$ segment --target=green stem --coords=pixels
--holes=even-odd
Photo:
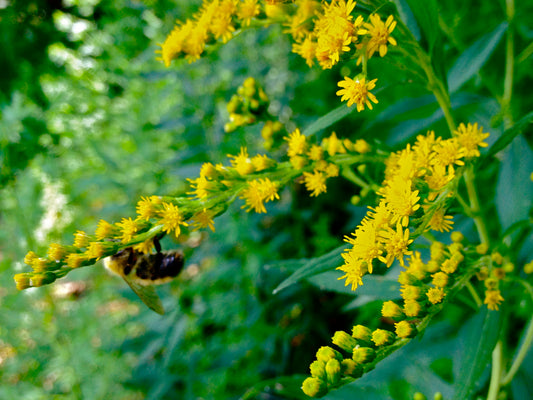
[[[356,185],[362,187],[360,188],[365,188],[369,187],[369,184],[356,175],[350,167],[347,167],[342,169],[341,175],[348,180]]]
[[[492,356],[492,363],[491,378],[487,400],[497,400],[499,392],[500,386],[500,382],[502,366],[502,344],[499,340],[493,351]]]
[[[505,376],[501,381],[501,385],[504,386],[511,382],[523,361],[531,346],[533,342],[533,316],[529,322],[526,334],[518,352],[515,357],[513,363],[511,367]],[[533,289],[527,282],[523,281],[519,281],[526,289],[528,291],[531,298],[533,301]]]
[[[515,11],[514,0],[506,0],[506,12],[507,20],[509,24],[506,37],[506,47],[505,66],[504,89],[502,101],[502,107],[504,115],[504,128],[507,129],[513,124],[513,120],[510,106],[512,95],[514,72],[514,39],[513,22]]]
[[[474,184],[474,180],[472,172],[472,167],[467,168],[464,174],[464,178],[470,202],[470,208],[473,215],[472,216],[480,237],[481,242],[489,245],[490,243],[488,231],[484,220],[481,214],[481,209],[476,189]]]
[[[475,302],[478,308],[482,306],[484,304],[483,303],[476,290],[475,289],[472,285],[470,281],[467,281],[465,285],[465,286],[471,295]]]

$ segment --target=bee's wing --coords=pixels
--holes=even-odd
[[[135,293],[143,302],[146,305],[151,309],[157,313],[163,315],[165,312],[162,303],[153,286],[148,285],[148,286],[141,285],[138,283],[132,280],[127,276],[123,276],[124,279]]]

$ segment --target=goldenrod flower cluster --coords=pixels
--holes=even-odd
[[[337,92],[342,101],[348,100],[348,107],[356,103],[358,112],[367,107],[372,109],[372,103],[378,102],[375,96],[370,92],[375,86],[376,79],[366,81],[366,62],[377,53],[383,58],[387,53],[390,45],[394,46],[398,43],[392,35],[397,23],[392,15],[387,16],[384,22],[376,12],[366,16],[355,11],[356,4],[354,0],[337,0],[319,2],[314,0],[297,0],[291,5],[261,4],[256,0],[205,0],[199,12],[185,22],[178,22],[158,51],[161,55],[160,59],[169,67],[173,59],[184,57],[191,63],[201,57],[207,45],[219,41],[226,43],[239,30],[250,26],[252,20],[263,21],[264,26],[274,23],[281,23],[285,27],[284,32],[290,35],[294,41],[292,51],[304,58],[311,68],[315,62],[323,69],[330,69],[342,59],[357,59],[358,64],[363,63],[363,73],[354,78],[346,77],[338,84],[342,89]]]
[[[371,329],[362,325],[353,326],[352,335],[343,331],[336,331],[331,342],[341,350],[339,351],[329,347],[322,347],[317,354],[317,358],[310,366],[311,375],[303,382],[302,389],[308,396],[321,397],[347,380],[359,377],[374,368],[376,363],[407,342],[425,328],[431,317],[441,310],[447,296],[455,294],[475,273],[479,273],[479,266],[483,259],[472,245],[464,244],[464,236],[459,232],[451,232],[452,243],[448,245],[435,241],[430,247],[430,259],[424,263],[419,252],[412,253],[405,268],[399,275],[400,291],[402,300],[400,302],[388,301],[383,302],[381,312],[386,329]],[[499,291],[495,289],[487,293],[485,302],[490,309],[497,309],[491,301],[497,303],[503,300]],[[485,286],[495,285],[494,279],[486,278]],[[340,367],[333,370],[328,367],[328,363],[337,363]],[[324,354],[330,355],[327,360]]]
[[[461,124],[452,138],[446,140],[435,136],[434,132],[430,132],[425,136],[420,135],[413,146],[408,145],[404,150],[392,154],[386,162],[385,180],[377,193],[381,198],[376,207],[370,207],[365,217],[350,237],[344,239],[354,246],[343,253],[344,264],[338,268],[345,273],[346,285],[351,285],[354,291],[362,282],[362,277],[367,273],[372,273],[374,262],[382,262],[389,268],[395,259],[404,265],[404,257],[413,253],[408,249],[415,237],[415,228],[418,235],[425,230],[448,231],[453,224],[452,217],[446,214],[446,209],[454,195],[455,186],[460,175],[456,173],[457,168],[466,164],[464,160],[479,155],[478,147],[487,146],[483,141],[488,135],[475,125],[467,125]]]
[[[75,233],[72,245],[50,244],[47,257],[40,257],[30,250],[24,262],[32,268],[32,272],[17,274],[14,278],[19,289],[41,286],[52,282],[74,269],[92,264],[125,248],[132,247],[143,253],[150,253],[153,248],[153,238],[158,235],[167,234],[177,237],[191,230],[206,229],[215,230],[213,218],[225,211],[230,203],[238,198],[244,201],[242,208],[249,212],[266,213],[265,203],[280,199],[279,190],[289,182],[300,177],[312,197],[327,191],[326,180],[339,175],[339,156],[354,156],[353,162],[362,162],[362,153],[370,152],[370,146],[362,140],[353,143],[347,139],[341,141],[334,133],[317,145],[309,143],[308,139],[297,129],[285,139],[288,143],[287,154],[289,161],[278,162],[263,154],[250,156],[246,147],[242,147],[237,155],[228,155],[229,165],[207,163],[203,165],[197,178],[189,179],[190,191],[179,197],[162,197],[158,196],[142,197],[136,206],[137,218],[124,218],[119,222],[111,223],[101,219],[92,235],[80,230]],[[255,82],[248,79],[242,88],[253,88],[253,92],[258,92]]]

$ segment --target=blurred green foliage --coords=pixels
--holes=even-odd
[[[69,242],[76,229],[93,230],[100,218],[112,221],[134,213],[134,204],[141,195],[179,194],[187,189],[185,178],[196,176],[203,161],[220,162],[246,144],[251,154],[262,150],[258,126],[224,135],[225,104],[247,75],[260,79],[282,121],[305,127],[340,104],[334,93],[337,80],[354,71],[309,69],[290,49],[290,44],[279,27],[244,33],[194,64],[178,63],[167,69],[155,59],[154,53],[177,18],[186,19],[200,6],[197,1],[20,0],[0,3],[0,35],[2,42],[0,89],[0,161],[1,165],[0,300],[2,319],[0,333],[0,399],[108,399],[111,392],[114,399],[230,399],[247,394],[248,398],[304,398],[299,386],[317,347],[328,342],[333,332],[357,321],[372,325],[385,294],[377,290],[356,296],[333,286],[320,291],[320,279],[305,280],[273,295],[273,289],[301,264],[277,260],[319,257],[338,246],[364,214],[364,208],[348,205],[356,190],[339,179],[328,186],[328,194],[311,200],[298,184],[282,192],[282,201],[265,216],[245,214],[237,206],[216,220],[216,233],[189,238],[188,270],[172,284],[159,289],[169,315],[161,317],[147,311],[124,283],[98,268],[76,271],[54,286],[17,293],[11,276],[22,269],[22,259],[28,248],[43,251],[50,241]],[[480,122],[496,140],[503,129],[495,94],[501,91],[504,53],[500,4],[454,1],[439,9],[439,25],[447,46],[440,48],[443,74],[447,72],[457,119]],[[464,309],[451,308],[422,340],[408,346],[358,383],[327,396],[409,399],[414,391],[451,393],[455,374],[450,365],[464,350],[454,338],[463,327],[458,322],[469,318]],[[340,136],[380,140],[394,149],[427,129],[444,129],[445,124],[436,102],[407,67],[377,60],[373,66],[383,85],[374,115],[353,114],[332,126]],[[530,92],[532,60],[527,44],[533,37],[526,15],[533,12],[533,4],[518,4],[516,82],[513,113],[517,119],[533,108]],[[486,183],[484,196],[497,199],[484,212],[497,212],[506,227],[520,219],[528,208],[519,204],[510,212],[504,204],[528,192],[509,194],[509,179],[489,183],[492,165],[479,179]],[[451,71],[460,54],[467,54],[467,66],[475,62],[474,45],[481,38],[494,46],[468,80],[459,84]],[[503,159],[502,174],[525,176],[531,172],[531,130],[521,137],[523,154]],[[515,398],[533,391],[522,374],[518,378]],[[528,305],[518,305],[515,314],[525,318]],[[465,225],[465,236],[474,236],[472,225]],[[438,357],[429,360],[425,355],[429,347]],[[523,371],[532,371],[530,356]],[[165,248],[180,246],[165,240]],[[529,161],[516,166],[516,159]],[[398,375],[398,364],[406,369]],[[272,380],[283,375],[295,377]]]

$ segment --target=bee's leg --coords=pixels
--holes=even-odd
[[[161,246],[158,235],[157,237],[156,235],[153,240],[154,245],[157,253],[161,253]]]
[[[124,270],[124,272],[127,276],[129,274],[135,265],[137,260],[134,250],[130,247],[131,248],[127,248],[123,251],[128,251],[128,256]]]

